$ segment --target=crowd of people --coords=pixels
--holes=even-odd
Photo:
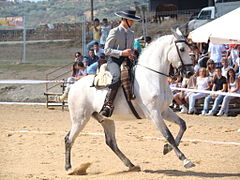
[[[230,45],[217,44],[213,44],[210,42],[202,52],[195,52],[190,53],[191,58],[194,65],[194,74],[183,77],[181,76],[169,79],[170,87],[178,87],[191,89],[204,90],[223,92],[234,93],[240,93],[240,45],[236,44]],[[173,90],[173,95],[174,99],[173,102],[172,107],[178,109],[180,108],[180,113],[185,113],[192,114],[196,113],[196,101],[199,99],[203,99],[203,109],[200,115],[203,116],[211,116],[215,115],[220,116],[228,116],[229,108],[229,104],[230,100],[240,97],[235,97],[230,95],[218,94],[212,94],[200,92],[196,92],[182,91]],[[213,103],[212,107],[209,103]]]

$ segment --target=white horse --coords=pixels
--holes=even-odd
[[[145,49],[140,57],[135,70],[135,76],[134,87],[136,98],[133,102],[133,104],[140,117],[152,120],[169,144],[165,144],[163,152],[165,154],[169,152],[173,149],[179,159],[183,161],[184,167],[189,168],[195,166],[180,150],[178,146],[186,129],[185,121],[173,112],[169,107],[172,100],[172,94],[167,80],[170,64],[177,68],[183,67],[188,64],[192,64],[188,52],[188,43],[175,34],[161,37],[153,42]],[[131,162],[120,150],[117,145],[115,137],[115,129],[114,120],[116,116],[121,120],[137,120],[129,108],[121,88],[120,87],[114,103],[115,108],[112,116],[112,120],[103,120],[99,113],[104,103],[105,97],[107,93],[107,89],[98,90],[91,86],[93,81],[94,76],[89,75],[76,82],[72,87],[69,93],[69,99],[68,97],[70,115],[72,123],[72,128],[65,138],[65,148],[66,162],[65,166],[66,170],[71,169],[71,163],[70,159],[71,155],[71,148],[76,138],[80,132],[85,126],[89,120],[91,116],[100,122],[105,132],[106,143],[130,170],[136,168]],[[166,125],[163,119],[170,121],[179,125],[180,129],[175,139]]]

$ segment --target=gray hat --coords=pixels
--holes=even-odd
[[[136,12],[135,10],[124,10],[126,11],[121,11],[114,14],[116,15],[123,18],[129,19],[135,21],[139,21],[143,19],[137,16],[135,16]]]

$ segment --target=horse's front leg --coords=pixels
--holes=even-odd
[[[186,168],[194,167],[195,166],[191,161],[187,159],[183,153],[181,152],[176,143],[172,134],[171,133],[163,120],[162,115],[159,109],[153,108],[151,108],[150,118],[152,119],[154,123],[160,131],[165,138],[167,140],[174,150],[178,158],[183,161],[185,169]]]
[[[117,145],[117,143],[115,137],[115,125],[113,120],[104,120],[101,124],[104,129],[105,136],[106,140],[106,143],[113,151],[122,161],[129,169],[131,171],[140,171],[140,167],[133,165],[129,159],[121,152]]]
[[[175,142],[177,146],[179,145],[183,135],[186,130],[186,125],[185,121],[181,118],[175,113],[171,110],[173,109],[168,108],[167,110],[162,113],[163,118],[166,120],[176,124],[179,125],[180,128],[178,133],[175,139]],[[171,145],[167,144],[164,145],[163,153],[164,155],[171,151],[173,149]]]

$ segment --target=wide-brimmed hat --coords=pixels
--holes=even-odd
[[[135,21],[139,21],[143,19],[137,16],[135,16],[136,12],[135,10],[126,10],[124,11],[120,11],[115,13],[117,16],[128,19]]]

